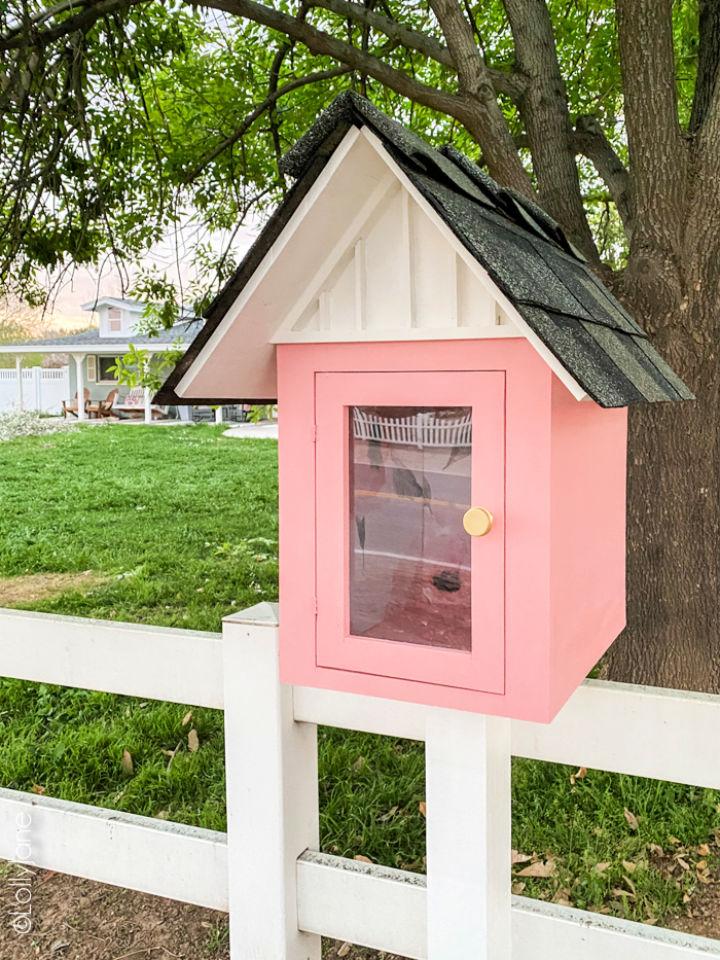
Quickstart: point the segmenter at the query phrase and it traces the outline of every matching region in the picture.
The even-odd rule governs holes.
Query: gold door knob
[[[463,521],[463,526],[465,530],[470,536],[479,537],[484,536],[489,533],[493,525],[493,516],[487,509],[480,507],[472,507],[464,514]]]

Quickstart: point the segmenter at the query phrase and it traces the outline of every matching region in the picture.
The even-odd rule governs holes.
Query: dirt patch
[[[4,578],[0,578],[0,606],[10,607],[17,604],[22,604],[47,599],[72,590],[78,591],[84,594],[108,582],[111,578],[93,571],[65,573],[42,573]]]
[[[50,872],[35,871],[31,880],[32,930],[17,932],[12,928],[13,899],[17,888],[17,866],[0,863],[0,957],[15,960],[164,960],[229,960],[227,915],[214,911]],[[354,948],[345,944],[324,941],[323,960],[401,960],[388,954]]]
[[[709,938],[720,939],[720,884],[711,884],[696,890],[687,906],[686,915],[670,920],[667,925],[672,929],[695,935]]]
[[[32,882],[32,930],[16,932],[12,925],[13,897],[17,889],[15,867],[10,867],[10,874],[0,878],[2,894],[2,922],[0,928],[0,957],[21,960],[133,960],[228,960],[227,935],[227,919],[223,914],[163,899],[49,872],[37,872]]]

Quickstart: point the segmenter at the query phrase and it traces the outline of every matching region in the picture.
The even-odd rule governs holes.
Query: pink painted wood
[[[316,376],[317,552],[317,662],[319,666],[462,688],[500,692],[504,690],[504,372],[456,373],[450,378],[446,373],[414,372],[374,373],[320,373]],[[471,458],[472,504],[485,506],[494,516],[494,527],[486,537],[471,539],[471,648],[469,652],[351,634],[349,625],[351,517],[349,498],[349,408],[356,406],[411,407],[420,404],[425,407],[471,407],[474,437]],[[458,515],[456,537],[466,538]],[[431,598],[439,594],[430,584]]]
[[[549,721],[622,628],[624,622],[625,488],[626,410],[603,410],[590,401],[576,402],[525,340],[512,339],[401,343],[323,344],[280,345],[277,350],[280,423],[280,588],[281,678],[286,682],[539,721]],[[324,603],[317,577],[328,544],[325,521],[316,515],[319,473],[314,442],[316,380],[326,375],[382,374],[388,385],[403,372],[425,372],[446,382],[450,392],[457,377],[468,372],[505,374],[505,586],[504,689],[494,692],[423,679],[369,672],[359,662],[327,667],[317,655],[315,600]],[[345,479],[336,474],[336,498],[346,487]],[[401,672],[399,663],[385,674]],[[470,403],[463,393],[458,405]],[[412,402],[429,403],[425,395]],[[344,507],[336,522],[343,523]]]

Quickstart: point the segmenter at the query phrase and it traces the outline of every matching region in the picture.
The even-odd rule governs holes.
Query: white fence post
[[[24,407],[23,386],[23,379],[22,356],[16,356],[15,361],[16,381],[17,403],[17,411],[23,411]]]
[[[427,857],[427,894],[428,960],[511,960],[511,824],[510,723],[507,719],[437,709],[428,714],[426,732]]]
[[[43,370],[40,366],[31,368],[32,384],[32,396],[31,409],[39,412],[43,412],[42,383],[41,379]]]
[[[225,619],[223,627],[230,934],[231,960],[320,960],[320,936],[299,932],[297,918],[297,858],[305,851],[319,849],[317,751],[317,725],[293,721],[292,687],[280,685],[278,667],[278,628],[276,610],[269,604],[261,604]]]

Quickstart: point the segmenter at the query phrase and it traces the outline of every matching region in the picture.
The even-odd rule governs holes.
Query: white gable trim
[[[403,340],[474,339],[523,336],[576,399],[585,399],[586,393],[532,330],[514,306],[412,183],[376,136],[366,127],[352,127],[346,134],[282,231],[178,384],[176,391],[180,398],[191,392],[193,383],[220,344],[311,210],[331,179],[361,137],[365,140],[388,169],[388,177],[381,179],[352,218],[333,250],[305,285],[290,311],[284,316],[266,342],[338,342]],[[367,288],[363,238],[358,235],[362,227],[388,196],[393,184],[398,182],[402,190],[404,237],[409,246],[408,211],[410,201],[417,205],[472,276],[496,303],[497,325],[488,327],[446,326],[437,329],[412,327],[412,317],[400,316],[401,324],[395,329],[366,330],[363,325]],[[329,298],[319,296],[319,289],[351,249],[358,268],[355,272],[354,329],[329,330]],[[292,330],[293,326],[314,298],[318,296],[319,330]],[[458,306],[456,302],[449,304],[453,321],[457,318]]]
[[[244,307],[314,205],[317,198],[325,188],[327,182],[339,167],[360,135],[360,130],[352,126],[333,153],[318,178],[300,203],[288,222],[266,254],[258,267],[201,350],[179,382],[176,388],[176,394],[181,397],[190,389],[194,380],[216,348],[239,313]]]
[[[387,196],[393,186],[397,187],[397,182],[388,170],[387,175],[380,181],[347,227],[330,256],[325,259],[308,283],[305,289],[281,324],[277,333],[271,338],[273,342],[285,342],[284,332],[292,332],[292,327],[302,315],[314,297],[351,246],[355,247],[359,239],[359,233],[363,226]]]
[[[360,132],[382,157],[413,199],[434,223],[469,269],[495,299],[520,334],[525,337],[544,361],[578,401],[584,399],[588,396],[585,391],[533,331],[511,302],[493,281],[487,272],[470,253],[409,179],[387,151],[378,137],[364,126]],[[465,338],[473,338],[474,334],[467,329],[463,331]],[[443,330],[440,339],[445,338],[447,331]],[[491,334],[497,337],[497,333]]]

